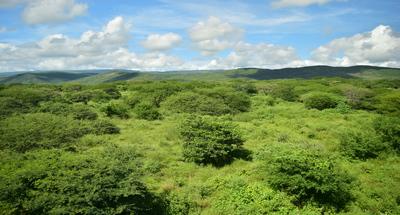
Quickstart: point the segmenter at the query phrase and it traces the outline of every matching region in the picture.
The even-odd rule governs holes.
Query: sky
[[[0,72],[42,70],[126,69],[153,71],[217,69],[227,69],[247,67],[270,68],[298,67],[316,65],[346,66],[359,65],[369,65],[393,67],[400,67],[400,0],[249,0],[245,1],[223,0],[112,0],[0,0]]]

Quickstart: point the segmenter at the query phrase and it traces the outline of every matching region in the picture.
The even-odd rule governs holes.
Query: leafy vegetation
[[[89,75],[81,82],[90,83],[97,77],[96,84],[82,85],[77,82],[57,85],[31,84],[0,85],[0,214],[385,214],[400,214],[400,166],[399,147],[400,129],[398,97],[400,82],[394,78],[377,80],[369,76],[368,80],[349,78],[354,74],[360,74],[371,67],[356,67],[351,70],[311,67],[303,69],[271,70],[247,69],[193,73],[187,72],[153,73],[124,76],[124,72],[105,73],[101,76]],[[337,74],[347,77],[279,80],[231,79],[243,77],[254,79],[275,78],[295,72],[300,71],[298,75],[308,78],[323,74]],[[120,81],[127,78],[135,81]]]

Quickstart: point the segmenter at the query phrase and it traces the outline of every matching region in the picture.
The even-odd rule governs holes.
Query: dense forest
[[[237,79],[206,81],[138,80],[86,85],[75,83],[51,84],[20,84],[0,85],[0,214],[298,214],[400,214],[400,81],[327,77],[310,79],[259,80]]]

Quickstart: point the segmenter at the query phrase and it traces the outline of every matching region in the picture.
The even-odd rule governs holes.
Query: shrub
[[[12,86],[7,88],[0,91],[0,97],[10,97],[16,100],[17,100],[26,106],[33,107],[44,101],[48,101],[55,98],[56,96],[55,91],[49,88],[42,88],[36,87],[36,88],[23,85],[15,85],[17,86]]]
[[[118,101],[113,101],[103,106],[101,109],[108,117],[115,116],[117,116],[121,118],[129,118],[128,110],[128,106],[122,102]]]
[[[116,134],[120,133],[120,129],[116,126],[110,122],[106,120],[96,120],[92,122],[91,122],[85,125],[88,126],[85,128],[91,132],[89,133],[97,134],[95,135],[110,134]]]
[[[221,166],[232,161],[237,150],[240,150],[243,143],[244,142],[237,129],[232,123],[219,120],[218,118],[205,116],[191,116],[184,120],[180,128],[180,133],[184,141],[183,148],[183,157],[188,161],[192,161],[199,164],[212,164],[216,166]]]
[[[224,180],[219,186],[222,188],[212,200],[212,208],[219,214],[228,214],[235,215],[250,214],[254,215],[269,214],[309,214],[307,215],[316,214],[314,215],[321,214],[317,209],[312,210],[307,208],[300,209],[293,205],[291,201],[292,198],[283,192],[278,192],[273,190],[266,185],[256,182],[248,183],[238,178],[232,178],[229,180]]]
[[[248,110],[250,109],[251,103],[250,97],[246,94],[241,92],[236,92],[232,89],[223,87],[219,87],[217,88],[204,90],[200,91],[200,93],[216,99],[217,99],[230,108],[230,112],[234,114],[236,113],[249,111]]]
[[[108,146],[101,150],[91,150],[81,153],[61,152],[57,150],[50,150],[28,153],[23,156],[13,156],[13,159],[1,158],[2,167],[0,171],[0,204],[4,214],[132,214],[163,214],[163,206],[157,197],[148,190],[140,178],[141,171],[138,156],[131,148],[121,148],[113,146]]]
[[[157,120],[162,118],[161,114],[158,111],[152,104],[146,103],[141,103],[135,106],[134,111],[135,113],[137,118],[141,119],[150,120]]]
[[[19,100],[15,98],[9,97],[0,97],[0,118],[3,118],[11,115],[15,113],[21,113],[28,112],[29,108],[29,105],[26,104]]]
[[[71,115],[74,119],[85,120],[93,120],[97,119],[98,116],[96,112],[94,112],[91,108],[86,105],[77,103],[72,105],[70,104],[58,102],[44,102],[40,104],[40,105],[37,109],[38,112],[49,113],[59,115]]]
[[[306,108],[311,109],[316,109],[321,110],[331,108],[335,108],[339,102],[337,98],[333,95],[328,93],[317,92],[319,93],[313,93],[307,94],[302,98],[303,102],[304,103]]]
[[[280,98],[286,101],[288,101],[292,102],[297,100],[298,96],[295,92],[293,86],[281,84],[272,84],[262,87],[261,87],[260,91],[267,95],[269,95],[275,98]]]
[[[268,181],[274,189],[283,191],[295,197],[295,204],[299,205],[303,205],[308,202],[314,202],[321,206],[341,210],[352,200],[351,189],[354,179],[338,167],[333,157],[318,150],[307,147],[289,147],[277,149],[281,151],[274,151],[269,155],[271,160],[270,165],[268,165],[269,173]]]
[[[162,105],[166,110],[179,113],[195,113],[209,115],[221,115],[230,113],[231,109],[226,105],[225,105],[223,101],[204,95],[192,92],[184,92],[173,95],[166,100]]]
[[[2,149],[11,149],[20,152],[24,152],[36,148],[49,148],[66,146],[71,144],[78,138],[88,133],[80,124],[79,122],[69,117],[64,117],[46,113],[36,113],[32,114],[20,115],[10,117],[0,122],[0,145]]]
[[[389,94],[383,95],[378,97],[378,104],[375,105],[376,108],[379,113],[388,114],[398,115],[400,112],[400,92],[390,92]]]
[[[366,109],[368,110],[373,109],[371,102],[372,99],[374,95],[372,91],[368,89],[363,88],[359,88],[351,86],[343,89],[342,90],[343,94],[346,96],[347,102],[352,108],[357,109]]]
[[[384,142],[388,144],[394,149],[400,152],[400,118],[398,117],[378,117],[374,122],[374,128],[377,134],[381,137]]]
[[[379,153],[387,148],[387,144],[383,143],[376,135],[373,131],[371,132],[352,131],[341,134],[340,141],[340,149],[343,154],[352,158],[364,160],[370,158],[376,158],[379,154]]]

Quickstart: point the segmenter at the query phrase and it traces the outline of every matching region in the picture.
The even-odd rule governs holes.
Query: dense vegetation
[[[338,214],[400,214],[400,82],[396,80],[373,80],[330,78],[256,81],[246,79],[217,81],[127,81],[93,85],[83,85],[71,83],[59,85],[0,85],[0,214]]]

